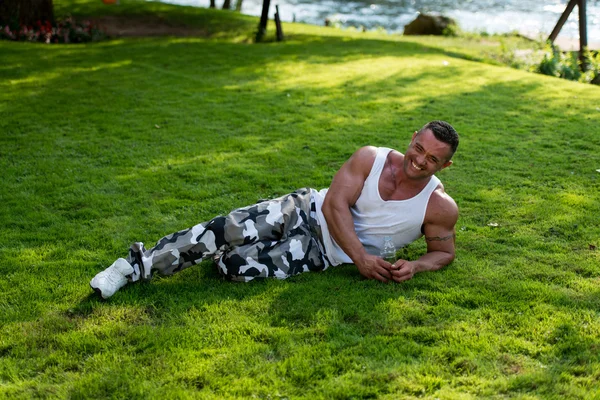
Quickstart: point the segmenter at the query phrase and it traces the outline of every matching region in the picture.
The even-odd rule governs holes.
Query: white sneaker
[[[103,299],[107,299],[128,283],[127,276],[132,274],[134,271],[133,267],[123,258],[119,258],[109,267],[95,276],[90,282],[91,288],[99,294]]]

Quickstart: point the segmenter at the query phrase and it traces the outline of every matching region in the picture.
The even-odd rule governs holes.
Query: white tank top
[[[430,196],[441,181],[433,175],[429,182],[422,191],[412,198],[404,200],[382,200],[378,188],[380,176],[385,164],[388,153],[393,149],[385,148],[378,148],[376,157],[360,195],[355,204],[350,210],[353,218],[356,234],[368,253],[374,255],[379,255],[384,241],[384,236],[391,236],[396,248],[401,248],[414,241],[422,235],[421,230]],[[327,223],[321,209],[322,204],[328,189],[322,189],[319,193],[315,189],[312,193],[317,207],[317,218],[321,226],[326,255],[333,266],[353,262],[329,234]]]

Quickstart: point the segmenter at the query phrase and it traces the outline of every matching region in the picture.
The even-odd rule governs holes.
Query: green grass
[[[286,43],[251,44],[256,19],[223,12],[144,3],[122,4],[122,10],[84,1],[58,3],[56,9],[90,16],[117,10],[185,20],[208,31],[208,37],[125,39],[82,45],[52,45],[0,42],[0,167],[3,177],[0,192],[0,398],[302,398],[577,399],[600,398],[600,250],[600,172],[600,91],[597,87],[480,63],[469,43],[454,38],[448,51],[432,38],[421,39],[285,24]],[[210,262],[148,284],[129,286],[104,303],[92,295],[87,282],[139,239],[151,245],[162,236],[262,198],[283,194],[302,186],[326,187],[337,169],[357,147],[368,144],[405,149],[412,132],[433,118],[450,121],[462,135],[454,166],[438,174],[460,208],[456,262],[438,272],[420,275],[401,285],[364,281],[351,264],[282,281],[264,281],[241,284],[222,281]],[[414,259],[425,249],[420,241],[401,252]]]

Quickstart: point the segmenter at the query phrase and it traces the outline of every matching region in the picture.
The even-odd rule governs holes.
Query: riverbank
[[[80,19],[86,19],[96,22],[113,37],[170,36],[193,36],[227,38],[245,42],[253,42],[258,21],[255,17],[233,12],[184,6],[174,6],[158,2],[145,2],[143,8],[135,1],[123,1],[117,5],[103,5],[102,3],[80,2],[74,5],[67,0],[56,1],[56,15],[72,15]],[[353,28],[344,29],[297,23],[287,23],[283,22],[284,31],[288,39],[293,39],[295,35],[311,34],[329,36],[342,36],[361,37],[403,42],[418,42],[430,46],[435,46],[460,55],[464,58],[503,65],[509,51],[523,49],[540,48],[540,44],[516,35],[482,35],[470,34],[459,37],[447,37],[407,36],[392,34],[379,30],[363,32]],[[273,21],[269,20],[266,41],[275,41],[275,27]]]
[[[406,24],[415,19],[418,13],[438,13],[453,18],[464,31],[475,34],[500,35],[515,33],[536,38],[540,36],[545,38],[549,35],[565,8],[565,2],[561,0],[547,0],[543,2],[532,0],[509,0],[492,2],[484,0],[472,0],[467,2],[455,1],[427,0],[406,1],[394,0],[384,2],[356,0],[350,2],[334,0],[325,2],[319,1],[278,0],[281,19],[286,22],[298,21],[319,26],[327,19],[347,28],[352,27],[356,29],[380,29],[393,34],[401,34]],[[600,3],[588,0],[588,39],[600,38],[600,20],[594,16],[600,15]],[[577,8],[574,13],[569,17],[561,33],[562,37],[573,40],[578,38],[578,29]],[[242,13],[260,17],[262,9],[262,0],[243,0]],[[210,0],[164,0],[169,3],[208,8]],[[222,6],[220,0],[216,6]],[[274,11],[270,12],[271,19]]]
[[[135,1],[128,1],[117,5],[93,5],[84,2],[75,7],[62,8],[57,2],[57,14],[73,14],[80,18],[87,18],[98,24],[110,35],[115,37],[172,36],[188,37],[193,36],[205,37],[238,35],[237,41],[253,42],[257,24],[257,18],[239,13],[187,6],[175,6],[158,2],[147,2],[145,7],[141,8],[137,6]],[[297,33],[301,35],[308,33],[322,35],[354,35],[396,41],[414,41],[462,56],[467,59],[480,61],[496,65],[504,65],[529,71],[537,71],[541,62],[548,53],[544,48],[543,38],[528,38],[522,35],[509,34],[505,35],[472,34],[458,30],[459,35],[450,37],[406,36],[394,34],[389,34],[382,30],[364,31],[352,28],[327,27],[297,23],[283,23],[284,30],[289,40]],[[557,65],[556,71],[573,70],[567,76],[587,82],[593,81],[598,74],[599,62],[593,62],[592,71],[582,75],[576,72],[577,66],[567,59],[551,62]],[[565,52],[574,47],[574,42],[559,37],[557,44]],[[270,20],[266,41],[274,40],[274,23]],[[558,77],[561,72],[550,72]]]
[[[564,51],[580,51],[580,45],[579,38],[565,37],[561,35],[554,41],[554,44]],[[587,48],[591,51],[600,51],[600,42],[597,37],[592,40],[588,39],[588,44]],[[547,40],[547,36],[543,36],[532,34],[525,33],[523,36],[528,38],[533,41],[539,42]]]

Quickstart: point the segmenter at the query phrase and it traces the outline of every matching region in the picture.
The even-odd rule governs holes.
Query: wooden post
[[[261,42],[266,32],[268,18],[268,14],[270,5],[270,0],[263,0],[263,4],[261,18],[259,22],[258,30],[256,36],[256,42]]]
[[[279,11],[278,4],[274,7],[276,8],[276,12],[274,17],[276,25],[276,35],[277,41],[283,41],[284,39],[284,35],[282,29]]]
[[[587,68],[587,62],[584,51],[587,47],[587,36],[586,13],[586,4],[587,0],[570,0],[565,10],[548,38],[551,43],[555,41],[561,29],[576,5],[578,5],[579,17],[579,39],[580,43],[579,58],[581,62],[581,69],[585,71]]]
[[[548,39],[548,41],[553,43],[558,35],[564,24],[568,18],[572,11],[575,6],[580,0],[570,0],[565,10],[559,19],[559,20],[553,30]]]

